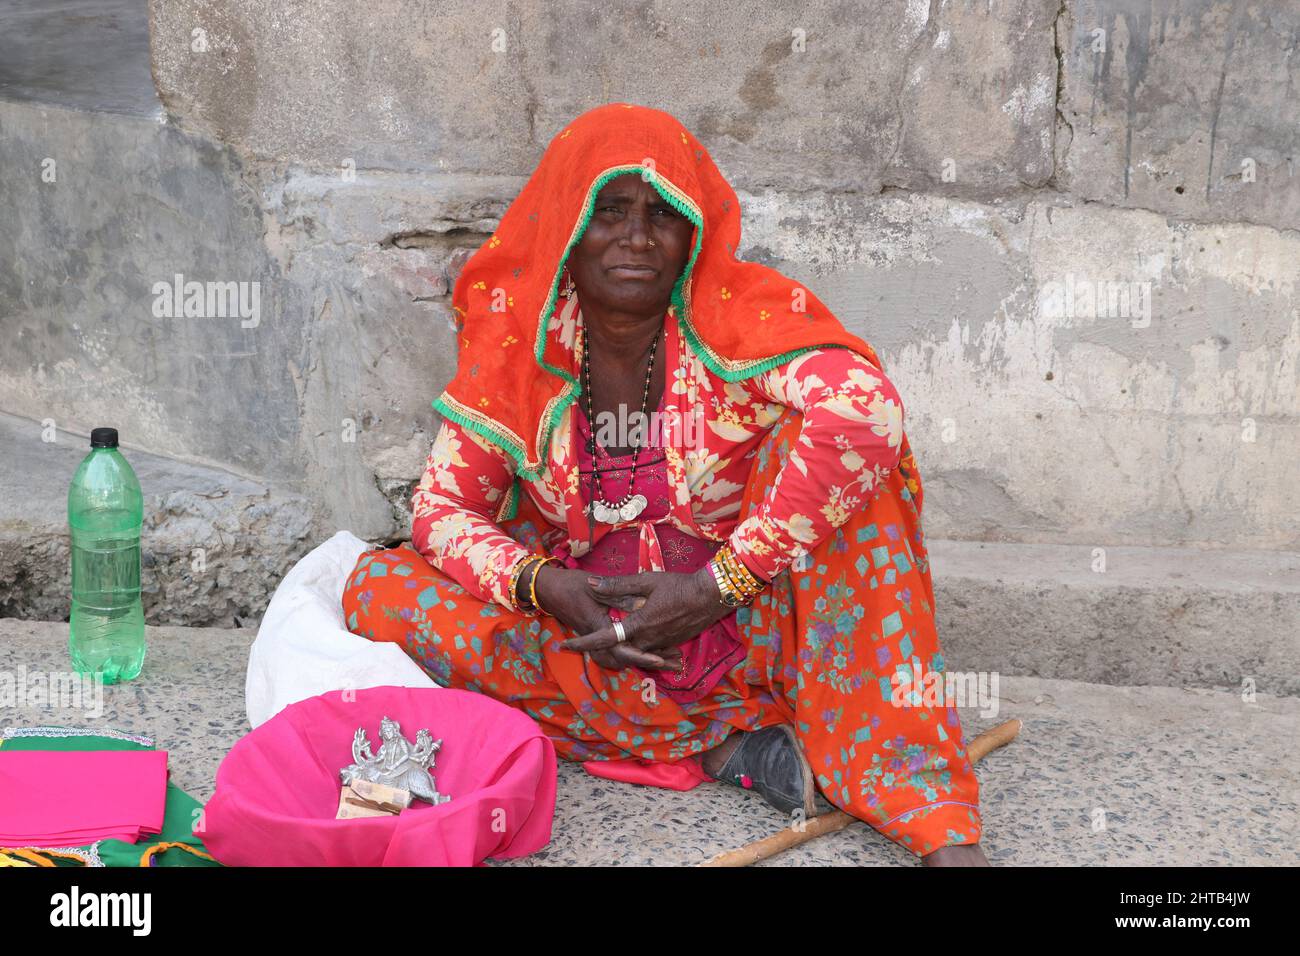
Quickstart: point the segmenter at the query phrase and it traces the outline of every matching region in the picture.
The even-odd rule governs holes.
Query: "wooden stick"
[[[771,857],[787,849],[803,844],[823,835],[843,829],[858,819],[839,808],[805,821],[800,829],[790,827],[768,837],[718,855],[699,865],[703,867],[743,867]],[[972,766],[992,751],[1014,740],[1024,724],[1020,719],[1011,719],[977,736],[966,748]]]
[[[973,764],[977,763],[989,753],[1007,744],[1017,737],[1023,725],[1023,720],[1016,718],[1005,722],[979,735],[973,739],[966,749],[968,757]]]

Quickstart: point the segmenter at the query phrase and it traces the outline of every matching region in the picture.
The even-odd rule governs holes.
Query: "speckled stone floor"
[[[997,716],[961,710],[967,737],[1013,716],[1025,720],[1020,738],[978,764],[987,855],[1002,865],[1086,864],[1093,865],[1298,864],[1300,856],[1300,698],[1260,696],[1247,704],[1236,691],[1114,686],[1003,676]],[[106,689],[103,716],[0,700],[0,724],[111,727],[152,735],[168,751],[174,780],[201,800],[211,798],[217,765],[247,728],[243,703],[246,655],[253,629],[149,628],[146,666],[138,680]],[[774,832],[787,822],[756,797],[731,787],[709,784],[683,794],[591,778],[578,766],[562,762],[552,843],[541,852],[503,865],[690,865]],[[763,865],[918,865],[912,856],[861,824],[790,851]],[[0,674],[67,671],[67,624],[0,619]]]

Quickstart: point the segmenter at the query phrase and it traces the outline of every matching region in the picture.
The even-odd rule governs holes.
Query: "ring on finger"
[[[621,643],[627,640],[627,637],[624,625],[622,621],[623,620],[615,619],[612,624],[618,642]]]

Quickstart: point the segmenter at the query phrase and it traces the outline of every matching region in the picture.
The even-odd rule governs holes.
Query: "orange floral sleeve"
[[[513,461],[501,447],[447,419],[443,421],[433,444],[421,480],[412,495],[412,545],[434,567],[445,573],[480,600],[493,601],[512,610],[518,610],[508,584],[516,564],[532,552],[502,530],[496,523],[513,480]]]
[[[869,500],[900,461],[903,430],[903,406],[897,390],[884,374],[858,353],[842,348],[814,349],[744,383],[758,402],[772,402],[796,409],[804,416],[795,446],[756,512],[736,526],[727,543],[754,575],[768,581],[823,540]]]

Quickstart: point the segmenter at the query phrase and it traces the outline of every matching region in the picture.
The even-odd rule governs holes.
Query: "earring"
[[[653,239],[648,239],[648,246],[653,248],[656,244]]]
[[[576,291],[575,285],[571,275],[567,269],[565,269],[561,284],[560,295],[565,298],[572,298]]]

